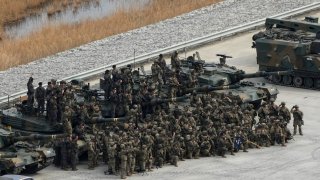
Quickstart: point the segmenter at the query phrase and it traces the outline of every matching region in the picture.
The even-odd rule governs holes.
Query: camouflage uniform
[[[289,109],[285,106],[285,102],[281,102],[281,106],[280,104],[279,108],[280,106],[279,111],[279,116],[282,116],[285,122],[286,121],[288,123],[290,123],[291,117]]]
[[[96,159],[97,153],[97,149],[95,141],[94,143],[95,139],[94,138],[90,138],[92,139],[87,142],[88,152],[88,169],[93,170],[94,168],[97,164],[96,160],[98,159]]]
[[[41,114],[43,114],[45,109],[44,105],[45,106],[46,91],[42,86],[42,82],[39,82],[39,87],[36,88],[35,93],[35,98],[37,102],[38,106],[38,112]]]
[[[110,174],[117,174],[116,167],[116,144],[112,143],[110,143],[108,149],[108,170]]]
[[[274,124],[271,128],[270,130],[271,136],[271,140],[273,145],[276,141],[278,144],[282,144],[280,145],[285,146],[285,136],[283,131],[279,123],[281,122],[278,120],[276,120]]]
[[[63,114],[63,124],[65,133],[69,136],[73,135],[72,134],[72,123],[71,125],[72,112],[70,108],[68,107],[70,106],[67,106],[66,105],[65,110]]]
[[[299,128],[299,134],[302,135],[303,135],[302,131],[301,126],[304,125],[303,118],[303,112],[298,109],[300,108],[296,105],[292,107],[291,112],[293,115],[294,123],[293,121],[294,131],[294,135],[296,135],[297,129],[297,125]]]
[[[125,179],[127,174],[127,163],[128,157],[127,155],[128,153],[124,144],[121,144],[120,147],[121,149],[120,154],[121,162],[121,166],[120,173],[121,179]]]
[[[34,78],[30,77],[27,84],[27,91],[28,89],[27,93],[28,97],[27,101],[27,105],[30,107],[33,107],[34,101],[34,97],[35,91],[34,87],[32,83],[33,83],[33,79]]]

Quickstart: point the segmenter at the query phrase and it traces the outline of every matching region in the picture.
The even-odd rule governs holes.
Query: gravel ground
[[[213,5],[170,19],[151,25],[90,43],[31,63],[0,72],[0,97],[5,96],[7,93],[12,94],[26,89],[26,84],[29,76],[32,74],[35,79],[35,85],[40,81],[45,82],[53,78],[60,79],[75,74],[129,58],[133,56],[133,49],[137,50],[136,55],[140,55],[162,48],[209,34],[210,33],[216,32],[244,23],[267,17],[315,2],[318,0],[225,0],[224,2]]]

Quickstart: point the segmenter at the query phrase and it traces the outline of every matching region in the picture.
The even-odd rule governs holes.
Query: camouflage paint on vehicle
[[[266,30],[258,33],[253,36],[254,45],[252,46],[256,48],[257,56],[257,64],[259,64],[259,69],[263,71],[273,71],[292,70],[292,75],[276,75],[270,76],[270,80],[278,84],[289,85],[293,85],[297,87],[311,88],[320,89],[320,25],[317,18],[308,17],[303,21],[291,20],[287,20],[268,18],[266,20]]]

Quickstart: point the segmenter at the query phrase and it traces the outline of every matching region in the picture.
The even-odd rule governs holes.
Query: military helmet
[[[295,108],[299,108],[299,106],[297,105],[292,106]]]
[[[285,105],[285,102],[281,102],[281,105]]]
[[[270,102],[274,102],[276,100],[274,98],[270,98]]]

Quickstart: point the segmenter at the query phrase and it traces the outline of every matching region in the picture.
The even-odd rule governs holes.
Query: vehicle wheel
[[[303,82],[305,87],[308,88],[312,88],[314,86],[314,82],[312,78],[307,78],[309,77],[305,78],[304,77],[304,82]]]
[[[293,79],[293,82],[294,86],[299,87],[301,87],[303,84],[303,78],[299,76],[295,76]]]
[[[280,83],[282,79],[280,75],[272,75],[271,78],[272,82],[278,84]]]
[[[320,79],[318,78],[316,79],[314,79],[314,86],[316,89],[320,89]]]
[[[292,81],[292,76],[288,75],[285,75],[282,77],[282,81],[284,85],[291,85]]]

